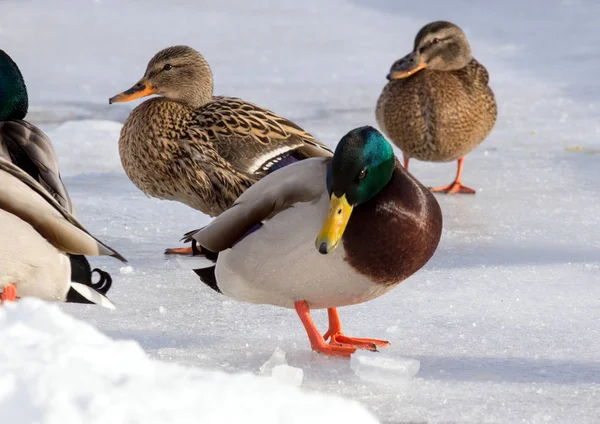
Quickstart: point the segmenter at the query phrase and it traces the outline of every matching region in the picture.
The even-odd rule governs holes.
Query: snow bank
[[[27,423],[61,424],[66,423],[163,423],[167,422],[188,423],[275,423],[358,422],[362,424],[378,422],[357,403],[332,396],[305,393],[294,387],[277,383],[270,379],[247,374],[234,375],[172,365],[149,359],[137,343],[130,341],[113,341],[92,327],[65,314],[55,305],[50,305],[34,299],[26,299],[0,309],[0,401],[1,421],[10,424]]]

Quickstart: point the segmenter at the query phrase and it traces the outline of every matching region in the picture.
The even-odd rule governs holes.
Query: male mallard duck
[[[435,197],[399,164],[390,145],[378,131],[371,127],[362,127],[351,131],[343,137],[336,149],[333,158],[314,158],[290,165],[262,179],[241,195],[234,205],[202,229],[188,234],[186,239],[193,242],[194,257],[184,259],[208,286],[223,294],[241,301],[295,308],[306,330],[313,350],[326,354],[348,356],[358,347],[373,350],[379,345],[387,345],[387,341],[347,337],[343,334],[336,308],[368,301],[384,294],[420,269],[432,256],[438,244],[442,228],[442,214]],[[310,317],[310,309],[328,308],[329,330],[322,337]]]
[[[458,160],[458,170],[453,184],[432,189],[436,192],[457,193],[476,193],[473,189],[462,185],[461,178],[464,156],[473,150],[489,135],[496,121],[497,108],[493,92],[488,85],[489,77],[487,70],[471,56],[471,48],[463,31],[452,22],[438,21],[424,26],[415,37],[413,52],[394,63],[388,75],[389,82],[385,87],[378,101],[376,112],[377,121],[383,132],[403,151],[405,168],[408,168],[409,159],[413,158],[425,161],[442,162]]]
[[[43,299],[82,303],[97,303],[107,307],[115,307],[105,296],[113,281],[108,273],[96,269],[92,271],[85,255],[110,255],[124,261],[119,254],[90,235],[73,216],[71,200],[61,180],[54,150],[51,142],[43,132],[31,124],[22,120],[27,114],[28,100],[26,87],[18,67],[4,51],[0,50],[0,291],[0,302],[14,299],[18,296],[35,296]],[[97,283],[91,282],[94,271],[101,277]]]
[[[200,53],[187,46],[173,46],[160,51],[150,60],[143,78],[130,89],[110,99],[110,103],[128,101],[153,94],[163,96],[147,100],[133,110],[124,125],[119,142],[120,155],[125,172],[135,185],[147,195],[163,199],[179,201],[212,217],[217,216],[231,206],[241,193],[265,175],[292,162],[311,157],[331,156],[331,151],[294,123],[254,104],[233,97],[213,97],[213,77],[209,65]],[[166,253],[176,253],[178,249],[170,250]]]

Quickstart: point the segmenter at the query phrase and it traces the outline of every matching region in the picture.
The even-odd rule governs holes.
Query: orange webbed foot
[[[431,188],[432,193],[433,192],[451,194],[455,194],[459,193],[466,194],[475,194],[476,191],[466,186],[462,185],[462,183],[456,181],[451,184],[444,186],[433,188]]]
[[[304,326],[311,345],[312,350],[326,355],[346,357],[348,358],[356,351],[357,347],[352,345],[336,344],[327,344],[314,324],[310,315],[310,309],[308,303],[305,301],[296,301],[294,306],[298,315]]]
[[[377,339],[361,338],[357,338],[345,336],[342,331],[338,313],[336,308],[328,308],[329,330],[323,335],[324,340],[330,339],[330,345],[347,345],[356,346],[357,348],[369,350],[373,351],[377,351],[377,346],[386,346],[391,344],[387,341]]]
[[[377,346],[385,346],[390,344],[388,341],[364,338],[354,338],[348,337],[342,334],[340,320],[336,308],[328,308],[329,328],[325,335],[321,336],[310,316],[310,309],[307,301],[296,301],[294,306],[305,328],[313,350],[324,354],[338,356],[349,357],[359,348],[373,351],[377,351]],[[327,339],[331,339],[328,345],[326,342]]]
[[[330,334],[327,332],[324,337],[325,340],[330,339],[330,345],[352,345],[362,349],[373,351],[377,351],[377,346],[387,346],[391,344],[388,341],[376,339],[364,338],[360,338],[350,337],[346,336],[340,332]]]
[[[320,342],[314,343],[311,340],[311,347],[313,351],[324,354],[332,356],[339,356],[348,358],[357,350],[357,346],[352,345],[348,344],[328,344],[324,342],[318,343]]]
[[[192,256],[193,252],[192,247],[184,247],[180,248],[169,248],[165,249],[164,254],[167,255],[177,255],[188,256]]]
[[[11,301],[15,301],[17,298],[17,293],[16,286],[13,284],[8,284],[8,285],[4,287],[4,289],[2,293],[0,293],[0,304],[2,304],[5,302]]]
[[[464,157],[460,157],[458,161],[457,173],[454,182],[448,185],[440,187],[435,188],[431,188],[431,191],[434,192],[452,194],[462,193],[467,194],[476,194],[475,190],[465,186],[461,183],[462,179],[462,174],[464,162]]]

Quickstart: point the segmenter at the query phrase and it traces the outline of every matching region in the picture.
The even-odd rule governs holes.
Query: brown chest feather
[[[397,163],[395,171],[389,184],[372,200],[362,205],[355,207],[343,237],[344,246],[349,264],[363,275],[368,275],[373,281],[385,285],[393,285],[399,283],[413,274],[427,263],[437,248],[440,239],[442,227],[442,216],[440,207],[433,195]]]

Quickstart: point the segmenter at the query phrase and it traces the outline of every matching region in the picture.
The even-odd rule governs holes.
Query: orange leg
[[[391,344],[387,341],[375,339],[361,338],[346,337],[348,336],[343,335],[338,313],[336,308],[328,308],[329,328],[325,335],[322,337],[326,340],[330,338],[330,344],[334,345],[337,344],[348,344],[356,346],[359,348],[375,351],[377,350],[377,346],[386,346]]]
[[[184,247],[180,248],[169,248],[165,250],[164,254],[167,255],[184,255],[191,256],[193,252],[192,251],[192,247]]]
[[[16,287],[14,284],[10,284],[4,287],[4,291],[0,294],[0,304],[2,304],[5,302],[11,301],[15,301],[17,298],[17,292]]]
[[[404,154],[403,155],[403,161],[404,167],[407,171],[408,169],[408,167],[410,158]]]
[[[442,187],[432,188],[432,192],[438,192],[450,194],[462,193],[469,194],[476,194],[475,190],[472,189],[463,185],[462,186],[461,178],[463,167],[464,157],[458,159],[458,168],[456,177],[453,183]]]
[[[348,345],[328,345],[317,329],[310,315],[310,309],[306,301],[298,301],[294,303],[296,311],[306,330],[311,346],[312,350],[328,355],[350,357],[350,355],[356,351],[356,347]]]

